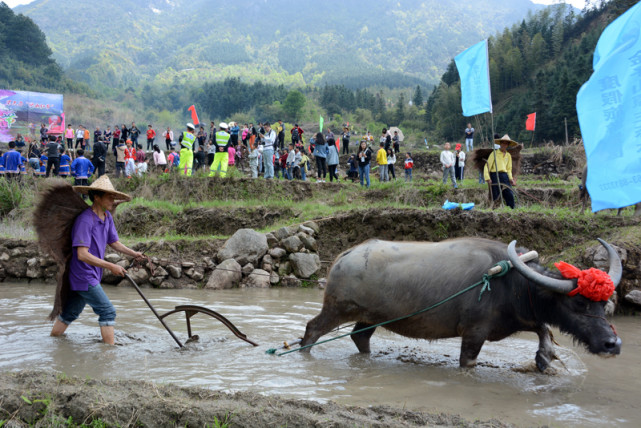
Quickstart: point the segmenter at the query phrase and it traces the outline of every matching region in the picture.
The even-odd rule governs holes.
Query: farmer
[[[104,256],[106,245],[119,252],[135,258],[140,258],[144,255],[123,245],[119,240],[110,211],[114,209],[120,202],[129,201],[131,197],[115,190],[108,177],[104,175],[89,186],[73,186],[74,191],[88,195],[93,205],[82,212],[75,220],[71,234],[72,255],[68,265],[69,291],[51,332],[51,336],[61,336],[70,324],[79,317],[86,304],[90,305],[98,317],[103,343],[114,345],[114,328],[116,313],[114,307],[100,285],[103,267],[109,269],[114,275],[123,276],[127,273],[124,267],[105,261]]]
[[[507,151],[508,147],[517,147],[518,143],[510,139],[507,134],[499,139],[495,139],[495,143],[500,145],[500,150],[494,150],[489,156],[486,164],[484,168],[484,178],[491,186],[493,201],[499,200],[499,194],[502,193],[503,199],[510,208],[514,209],[515,205],[514,198],[511,187],[517,184],[512,173],[512,159],[510,153]],[[498,173],[498,181],[497,178],[497,171]]]

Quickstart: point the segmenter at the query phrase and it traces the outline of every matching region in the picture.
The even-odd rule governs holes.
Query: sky
[[[35,0],[2,0],[9,6],[12,8],[19,5],[30,3]],[[582,10],[585,5],[585,0],[566,0],[563,2],[571,4],[575,7]],[[545,4],[547,5],[561,2],[561,0],[531,0],[535,3]]]

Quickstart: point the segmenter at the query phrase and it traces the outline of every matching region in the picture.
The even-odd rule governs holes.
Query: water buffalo
[[[604,356],[620,354],[621,341],[605,318],[604,302],[594,302],[580,295],[571,297],[566,294],[576,287],[576,280],[563,279],[559,274],[548,271],[534,262],[524,263],[518,258],[514,241],[508,246],[500,242],[478,238],[459,238],[436,243],[369,240],[340,254],[330,269],[321,313],[308,322],[301,346],[313,344],[322,336],[343,323],[355,321],[354,331],[415,312],[432,305],[477,282],[498,261],[509,259],[515,267],[504,276],[491,279],[491,290],[484,293],[479,301],[480,286],[430,311],[386,325],[386,329],[406,337],[428,339],[462,337],[460,367],[473,367],[485,340],[498,341],[520,331],[533,331],[539,336],[539,347],[535,360],[539,370],[544,371],[555,356],[548,323],[571,335],[592,353]],[[599,240],[608,252],[610,263],[609,274],[616,287],[621,278],[622,268],[618,254],[606,242]],[[360,352],[369,353],[373,328],[350,336]]]

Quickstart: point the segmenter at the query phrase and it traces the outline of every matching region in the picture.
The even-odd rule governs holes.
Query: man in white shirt
[[[273,162],[274,146],[276,138],[276,134],[274,130],[272,130],[269,121],[263,125],[264,129],[264,134],[259,134],[264,142],[263,153],[264,178],[269,179],[273,179],[274,175],[274,166]]]
[[[458,189],[455,175],[454,165],[455,161],[455,156],[450,150],[450,143],[445,143],[444,149],[441,153],[440,157],[440,161],[443,166],[443,184],[446,184],[448,175],[450,176],[453,185],[455,189]]]
[[[474,133],[475,131],[471,124],[472,123],[468,123],[466,128],[465,131],[465,135],[466,151],[469,152],[473,150],[473,143]]]

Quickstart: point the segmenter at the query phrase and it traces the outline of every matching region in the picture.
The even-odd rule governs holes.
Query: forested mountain
[[[611,0],[577,15],[562,4],[541,11],[530,18],[508,28],[490,39],[489,55],[495,130],[502,135],[506,133],[520,141],[529,143],[533,134],[525,129],[526,114],[537,112],[534,144],[550,141],[560,143],[565,140],[565,120],[567,120],[569,138],[580,137],[576,108],[576,96],[579,89],[591,75],[594,48],[604,28],[611,22],[635,4],[638,0]],[[428,130],[434,132],[441,139],[462,140],[465,124],[468,120],[488,138],[491,133],[490,114],[479,115],[472,118],[462,118],[460,83],[456,66],[452,61],[426,103],[425,121]]]
[[[142,83],[161,84],[219,80],[229,77],[238,77],[245,81],[261,80],[266,83],[300,86],[336,83],[352,88],[376,86],[405,87],[436,82],[454,55],[488,35],[524,18],[529,10],[542,8],[526,0],[241,0],[233,2],[222,0],[37,0],[15,10],[32,18],[46,34],[55,57],[74,79],[89,83],[95,88],[122,88]]]
[[[31,19],[23,15],[17,15],[4,3],[0,3],[0,88],[56,90],[71,90],[75,85],[68,80],[59,66],[51,57],[52,52],[46,43],[45,35]]]

